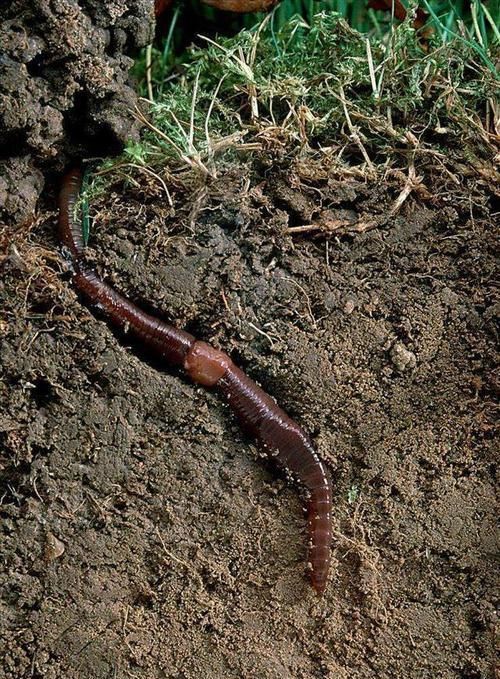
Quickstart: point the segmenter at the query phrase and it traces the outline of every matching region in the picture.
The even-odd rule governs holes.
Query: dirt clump
[[[62,170],[69,160],[86,155],[105,155],[119,151],[127,138],[134,138],[139,128],[132,112],[137,103],[137,95],[129,81],[129,70],[133,62],[131,56],[152,39],[154,27],[153,0],[135,0],[125,3],[114,0],[86,0],[77,3],[69,0],[55,0],[49,3],[44,0],[15,0],[0,7],[0,222],[19,223],[32,217],[37,200],[44,185],[44,175]]]

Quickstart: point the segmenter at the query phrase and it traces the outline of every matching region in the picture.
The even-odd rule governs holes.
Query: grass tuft
[[[367,164],[383,164],[399,144],[417,146],[430,136],[438,147],[440,135],[480,138],[487,144],[488,134],[480,120],[498,88],[497,76],[468,41],[458,40],[443,44],[438,42],[426,53],[419,44],[409,18],[382,39],[368,37],[351,28],[338,14],[324,12],[315,16],[310,26],[302,17],[295,17],[276,31],[270,15],[262,23],[231,38],[216,41],[206,37],[206,47],[192,50],[180,76],[166,84],[159,83],[147,114],[139,114],[149,130],[140,142],[128,145],[126,154],[132,162],[158,167],[175,160],[196,167],[210,176],[216,154],[229,151],[262,150],[269,146],[286,144],[323,150],[333,146],[342,147],[342,157],[348,162],[352,141]],[[163,57],[157,54],[152,64],[153,73],[163,72]]]
[[[270,163],[306,157],[335,166],[342,172],[372,177],[403,171],[409,184],[418,183],[418,166],[431,156],[444,166],[450,149],[460,149],[477,172],[496,153],[499,129],[497,100],[499,81],[494,62],[496,34],[482,4],[475,2],[476,14],[469,29],[454,8],[439,12],[439,5],[426,5],[433,19],[434,32],[425,46],[412,26],[413,14],[409,12],[406,21],[381,28],[379,19],[368,35],[350,26],[339,12],[323,11],[308,21],[301,15],[281,21],[282,5],[258,23],[230,38],[200,38],[202,44],[187,51],[180,67],[170,52],[179,15],[175,9],[164,48],[151,50],[148,59],[149,74],[147,96],[137,114],[146,129],[140,141],[129,143],[121,159],[106,162],[103,172],[116,168],[131,181],[144,172],[158,178],[172,204],[165,180],[177,172],[193,171],[205,178],[215,177],[222,163],[249,156],[267,158]]]

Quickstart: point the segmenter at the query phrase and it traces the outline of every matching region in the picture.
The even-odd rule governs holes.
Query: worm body
[[[309,560],[311,565],[311,583],[320,595],[326,587],[330,560],[330,545],[332,536],[331,519],[332,499],[330,477],[305,431],[279,407],[273,399],[232,362],[229,356],[204,342],[196,340],[193,336],[146,313],[103,281],[84,262],[84,248],[80,220],[74,215],[82,182],[81,172],[75,168],[65,176],[59,198],[59,232],[61,241],[71,255],[74,272],[73,284],[90,302],[98,306],[112,323],[132,333],[171,365],[182,367],[193,381],[204,386],[214,388],[221,393],[235,413],[243,429],[257,440],[279,466],[290,473],[305,487],[308,497]]]
[[[302,428],[295,422],[277,405],[275,401],[254,382],[239,368],[232,363],[217,384],[217,388],[226,398],[244,430],[255,438],[280,467],[291,473],[304,485],[308,493],[308,513],[309,559],[311,566],[311,581],[317,592],[322,593],[326,586],[330,560],[330,547],[332,535],[331,520],[332,497],[329,474],[315,451],[309,438]]]

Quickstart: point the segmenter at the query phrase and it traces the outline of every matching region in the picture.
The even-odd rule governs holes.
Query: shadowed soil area
[[[220,169],[218,179],[205,183],[185,180],[171,187],[173,207],[153,178],[137,188],[120,184],[90,207],[94,222],[88,256],[102,276],[135,301],[224,349],[310,432],[334,479],[334,536],[332,577],[324,598],[316,597],[306,577],[303,502],[295,485],[279,475],[240,432],[227,407],[212,394],[193,385],[117,334],[76,296],[56,239],[55,198],[49,195],[34,224],[12,229],[2,243],[0,434],[1,457],[0,628],[3,679],[36,678],[290,678],[436,677],[474,679],[493,677],[494,571],[494,395],[499,383],[495,373],[494,206],[486,183],[426,179],[430,201],[411,195],[395,210],[399,189],[310,164],[272,169],[243,161]]]

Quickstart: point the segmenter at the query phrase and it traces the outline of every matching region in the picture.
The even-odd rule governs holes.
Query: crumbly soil
[[[427,184],[429,201],[410,195],[393,215],[400,187],[337,174],[334,169],[297,162],[272,169],[243,161],[207,183],[185,177],[171,183],[172,208],[161,186],[146,178],[142,187],[119,184],[91,208],[95,219],[89,256],[104,277],[133,299],[226,350],[310,432],[334,479],[334,537],[331,581],[323,598],[316,597],[306,577],[303,504],[297,487],[277,473],[241,433],[226,406],[213,394],[193,385],[113,331],[77,297],[56,242],[54,197],[49,195],[36,223],[11,230],[4,242],[1,331],[0,439],[1,451],[0,634],[2,679],[199,678],[367,678],[378,677],[486,679],[493,676],[495,603],[494,457],[495,327],[493,202],[483,182]]]
[[[132,112],[139,99],[128,78],[133,55],[152,39],[154,28],[153,0],[33,0],[15,0],[0,3],[0,221],[14,224],[29,220],[33,214],[47,174],[59,172],[72,159],[87,155],[103,155],[119,152],[125,140],[138,134],[139,126]]]

